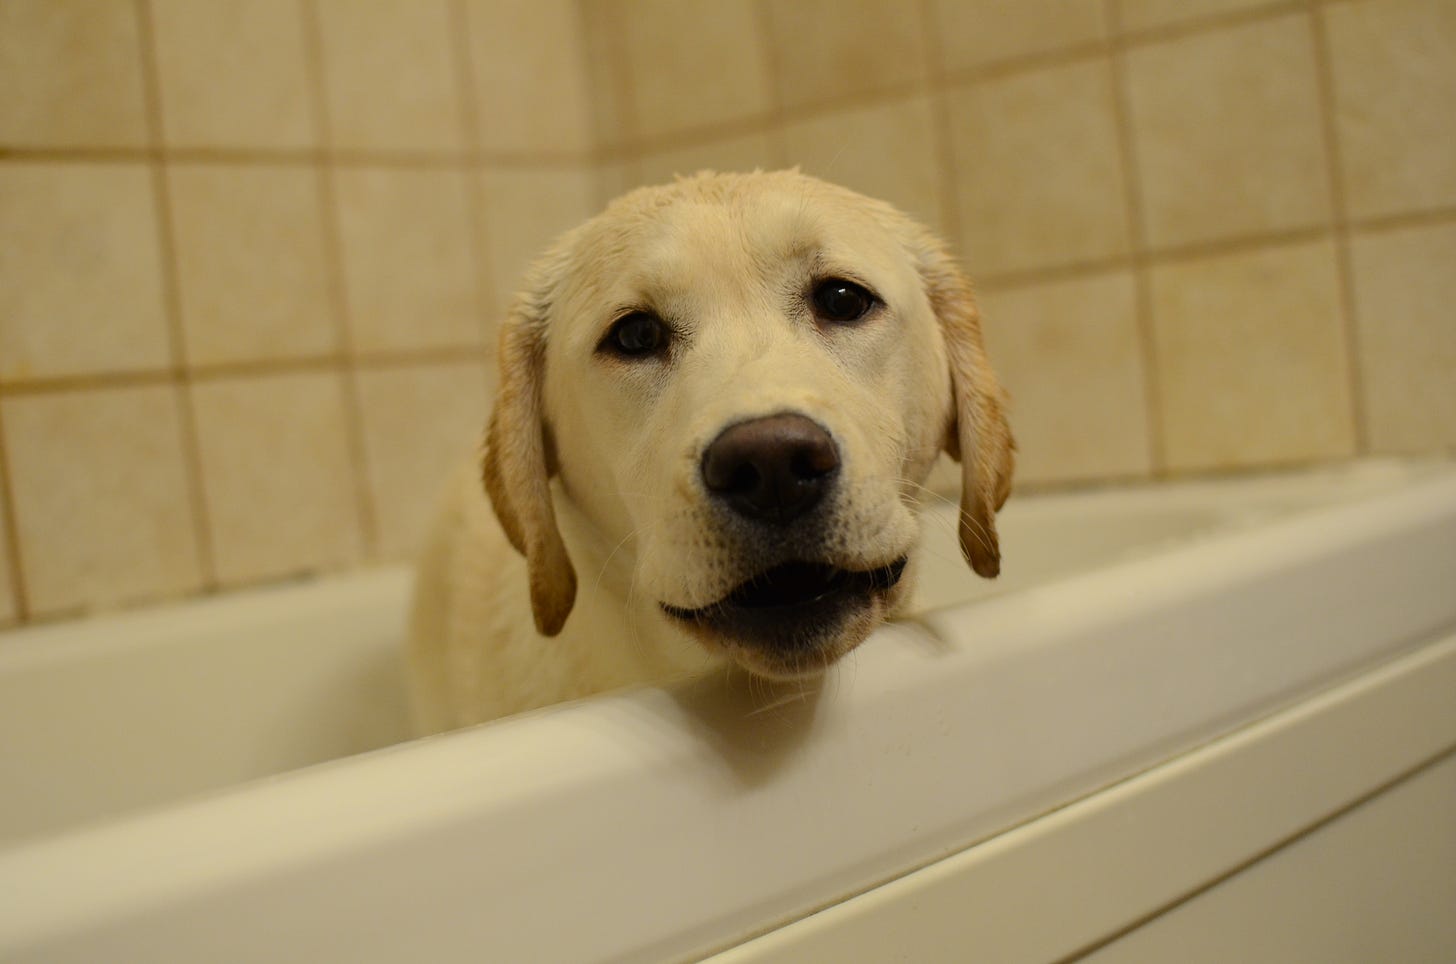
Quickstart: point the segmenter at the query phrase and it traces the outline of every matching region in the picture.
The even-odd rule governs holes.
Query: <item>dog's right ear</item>
[[[531,602],[536,627],[545,637],[559,634],[575,602],[576,577],[558,528],[549,486],[550,472],[543,395],[545,343],[543,300],[522,296],[501,328],[499,343],[500,381],[485,440],[482,467],[483,481],[495,513],[510,542],[527,559]]]

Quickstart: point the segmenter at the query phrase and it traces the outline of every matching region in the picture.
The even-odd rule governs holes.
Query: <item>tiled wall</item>
[[[794,165],[896,202],[950,236],[980,284],[992,358],[1011,388],[1022,486],[1270,467],[1381,453],[1456,451],[1456,5],[1446,0],[1017,0],[698,0],[585,0],[601,31],[614,31],[596,88],[617,137],[608,176],[624,186],[703,166]]]
[[[1456,434],[1456,4],[1440,0],[385,0],[0,0],[0,379],[0,624],[407,555],[442,476],[483,416],[491,329],[526,260],[550,236],[620,190],[696,169],[795,165],[897,203],[950,236],[981,285],[992,357],[1012,388],[1025,486],[1257,468],[1389,452],[1453,452]]]
[[[0,0],[0,528],[0,625],[277,579],[410,553],[446,472],[469,452],[487,407],[494,323],[524,263],[550,236],[588,215],[600,202],[578,8],[569,0],[498,2],[441,0]]]

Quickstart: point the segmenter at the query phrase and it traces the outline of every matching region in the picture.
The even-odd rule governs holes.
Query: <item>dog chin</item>
[[[769,679],[787,680],[816,676],[864,640],[903,593],[906,556],[866,571],[851,571],[816,562],[793,562],[776,566],[744,582],[715,603],[690,610],[662,603],[664,613],[709,649],[728,656],[747,671]]]

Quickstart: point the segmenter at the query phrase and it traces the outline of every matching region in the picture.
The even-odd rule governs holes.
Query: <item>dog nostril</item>
[[[838,448],[824,429],[803,415],[783,414],[739,423],[723,431],[705,450],[700,473],[707,489],[739,514],[752,519],[782,524],[792,521],[813,508],[828,489],[839,466]]]
[[[813,479],[827,474],[838,468],[838,458],[832,447],[816,446],[808,446],[794,453],[790,461],[790,469],[799,479]]]
[[[752,490],[761,485],[762,481],[759,471],[750,463],[743,463],[733,471],[724,489],[730,491],[746,492]]]

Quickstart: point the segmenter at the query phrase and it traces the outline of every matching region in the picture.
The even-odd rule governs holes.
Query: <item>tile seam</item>
[[[4,544],[0,548],[5,554],[9,570],[9,581],[13,607],[13,621],[21,625],[30,621],[31,614],[20,543],[19,516],[11,474],[6,439],[4,406],[0,404],[0,508],[6,528]]]
[[[193,538],[201,592],[215,591],[218,586],[215,548],[202,461],[200,432],[188,370],[188,349],[181,297],[180,265],[167,157],[160,149],[163,133],[160,69],[151,0],[135,0],[133,7],[138,26],[141,68],[151,153],[148,164],[151,173],[164,304],[163,313],[168,332],[172,369],[166,382],[173,387],[173,401],[176,408]]]
[[[1368,453],[1371,449],[1369,414],[1366,409],[1364,377],[1355,284],[1348,205],[1343,178],[1343,152],[1339,138],[1337,106],[1335,94],[1333,57],[1323,7],[1312,1],[1308,9],[1308,25],[1314,58],[1315,77],[1328,182],[1342,332],[1346,353],[1347,380],[1354,449],[1358,453]]]
[[[355,353],[352,325],[344,275],[344,256],[340,212],[335,183],[333,133],[327,95],[322,26],[316,0],[298,0],[304,38],[306,75],[313,122],[323,150],[323,163],[316,167],[320,213],[322,220],[326,281],[342,363],[330,367],[339,374],[345,421],[346,447],[351,468],[351,479],[362,559],[343,560],[342,569],[353,563],[376,558],[378,546],[378,531],[363,427],[362,408],[353,357]]]
[[[1143,404],[1147,427],[1146,450],[1150,476],[1163,477],[1168,472],[1167,428],[1162,400],[1162,372],[1152,291],[1151,266],[1148,255],[1147,210],[1133,114],[1127,50],[1122,37],[1122,13],[1120,0],[1106,0],[1103,8],[1110,37],[1108,59],[1112,98],[1112,110],[1119,148],[1120,166],[1125,196],[1124,212],[1128,225],[1129,258],[1134,284],[1134,312],[1143,371]]]
[[[920,0],[920,9],[928,66],[926,93],[932,115],[932,133],[940,194],[940,234],[947,242],[958,259],[962,258],[966,249],[964,232],[960,220],[960,198],[949,94],[946,83],[942,49],[939,42],[938,23],[932,0]]]
[[[487,352],[493,352],[497,325],[495,304],[501,300],[501,293],[495,290],[488,243],[489,207],[480,170],[473,170],[466,175],[467,225],[471,259],[471,275],[477,314],[477,325]],[[470,16],[465,0],[451,0],[450,15],[455,37],[452,52],[455,62],[454,74],[460,100],[462,132],[469,149],[478,152],[481,142],[479,101],[476,95],[476,69],[470,37]]]

